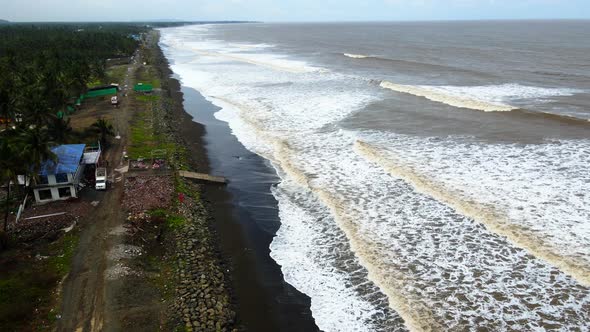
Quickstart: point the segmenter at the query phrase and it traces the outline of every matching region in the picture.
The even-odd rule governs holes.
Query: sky
[[[590,0],[322,0],[158,0],[0,0],[0,18],[12,21],[133,21],[166,19],[189,20],[243,20],[272,22],[321,21],[400,21],[423,20],[469,20],[492,19],[590,19]]]

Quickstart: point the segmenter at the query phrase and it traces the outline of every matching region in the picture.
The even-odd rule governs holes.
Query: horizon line
[[[411,19],[407,20],[399,19],[386,20],[382,19],[370,20],[311,20],[307,21],[299,20],[269,21],[247,20],[234,20],[230,19],[216,20],[197,20],[165,19],[125,20],[97,20],[77,21],[73,20],[37,21],[12,21],[4,19],[0,19],[8,23],[20,24],[41,23],[383,23],[390,22],[395,23],[400,22],[477,22],[512,21],[590,21],[590,18],[494,18],[472,19],[467,18],[463,19]]]

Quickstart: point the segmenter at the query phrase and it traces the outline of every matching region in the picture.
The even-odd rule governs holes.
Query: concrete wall
[[[73,197],[77,197],[76,186],[69,184],[71,185],[64,185],[51,187],[37,188],[33,190],[34,192],[35,199],[37,203],[43,203],[60,200],[64,200]],[[64,197],[60,197],[59,192],[59,188],[70,188],[70,196]],[[41,199],[40,195],[40,191],[43,191],[48,189],[51,193],[51,198]]]
[[[67,199],[71,197],[77,197],[77,191],[76,189],[79,183],[84,170],[84,165],[81,164],[77,169],[76,173],[67,173],[67,182],[58,183],[55,175],[47,175],[48,183],[42,187],[37,188],[33,189],[36,203],[44,203],[59,200],[63,200]],[[71,196],[65,197],[60,197],[59,192],[59,188],[65,188],[69,187],[71,192]],[[41,199],[39,192],[44,190],[50,190],[51,194],[51,198]]]
[[[75,176],[73,173],[68,173],[67,176],[67,182],[58,183],[55,175],[47,175],[48,181],[48,186],[63,185],[70,183],[73,183]]]

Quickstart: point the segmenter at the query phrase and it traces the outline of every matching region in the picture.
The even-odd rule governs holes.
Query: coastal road
[[[112,263],[108,261],[108,253],[122,242],[122,237],[115,231],[122,229],[125,218],[121,205],[123,190],[123,182],[112,182],[106,192],[102,193],[99,204],[92,214],[87,216],[81,223],[81,231],[79,244],[73,258],[71,269],[62,286],[62,297],[61,318],[58,323],[57,331],[114,331],[119,330],[117,320],[112,319],[115,309],[108,305],[110,301],[107,297],[113,293],[107,291],[107,281],[105,277],[105,273]],[[121,106],[113,110],[114,114],[113,121],[114,128],[121,135],[121,139],[112,139],[112,145],[103,156],[108,162],[109,168],[109,174],[117,176],[112,172],[122,164],[122,157],[129,134],[129,123],[133,114],[130,98],[125,94],[121,99]],[[129,65],[125,80],[125,84],[132,87],[133,77],[138,66],[136,60]],[[94,190],[90,188],[85,190]]]

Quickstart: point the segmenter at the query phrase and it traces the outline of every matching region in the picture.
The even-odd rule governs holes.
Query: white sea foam
[[[369,271],[372,279],[388,294],[392,307],[398,311],[412,330],[465,329],[470,326],[485,326],[491,329],[502,330],[508,326],[519,325],[524,329],[538,328],[546,314],[557,320],[566,317],[573,319],[590,305],[590,294],[587,288],[579,288],[574,281],[542,261],[532,258],[500,237],[427,196],[416,192],[399,178],[392,178],[351,151],[355,140],[354,135],[340,132],[305,135],[305,139],[294,141],[280,155],[281,164],[287,164],[299,174],[305,174],[306,184],[330,211],[351,242],[352,248]],[[568,304],[554,301],[564,292],[568,294]],[[549,276],[559,276],[559,283]]]
[[[322,93],[324,76],[300,78],[298,74],[285,71],[275,72],[273,68],[254,67],[239,65],[240,75],[238,80],[236,72],[228,71],[228,64],[221,61],[202,58],[199,66],[190,63],[173,65],[172,70],[181,76],[183,84],[198,89],[212,102],[223,109],[214,115],[220,119],[228,122],[232,131],[247,148],[271,160],[283,142],[273,137],[286,134],[298,135],[304,132],[318,130],[349,115],[351,111],[348,105],[361,105],[367,102],[367,96],[345,92],[330,91],[330,95],[337,95],[339,104]],[[387,298],[373,285],[367,282],[366,271],[358,262],[347,247],[344,235],[335,224],[321,226],[317,221],[318,214],[330,215],[326,209],[309,217],[313,199],[286,200],[285,197],[297,197],[294,191],[290,191],[290,196],[282,188],[293,188],[286,182],[281,184],[274,194],[280,198],[280,210],[283,225],[272,245],[272,255],[283,268],[286,280],[312,297],[312,311],[319,327],[328,331],[385,331],[404,327],[401,319],[386,306]],[[258,83],[270,80],[295,83],[286,85],[273,85],[271,89]],[[335,256],[348,255],[347,262],[336,268]],[[254,87],[258,93],[265,91],[266,96],[259,98],[250,98]],[[295,257],[308,257],[304,261],[292,259]],[[341,252],[334,251],[334,246],[341,246]],[[316,245],[304,245],[303,239]],[[319,246],[318,242],[324,242],[324,246]]]
[[[454,107],[465,108],[484,111],[486,112],[503,111],[510,111],[516,109],[516,107],[498,103],[494,103],[476,99],[465,95],[450,94],[446,91],[434,87],[422,86],[406,85],[398,84],[386,81],[382,81],[380,85],[381,87],[395,91],[412,95],[426,98],[432,101],[443,103]]]
[[[590,285],[590,204],[590,184],[587,167],[590,162],[590,142],[586,140],[578,141],[550,142],[543,144],[522,145],[510,144],[474,144],[468,141],[463,143],[456,139],[442,140],[426,140],[391,134],[375,133],[366,136],[371,143],[357,143],[357,150],[395,175],[403,178],[418,188],[504,235],[518,245],[559,267],[586,285]]]
[[[183,84],[194,88],[223,109],[215,115],[229,124],[231,130],[246,147],[272,161],[283,181],[273,192],[278,201],[282,226],[272,244],[272,257],[281,265],[287,281],[311,297],[313,314],[319,327],[326,331],[389,331],[402,329],[404,325],[413,330],[468,330],[477,327],[492,330],[540,330],[549,326],[566,331],[585,326],[590,318],[590,290],[553,266],[535,257],[429,194],[418,191],[408,179],[388,172],[379,164],[358,153],[354,143],[360,140],[379,145],[387,155],[391,137],[372,132],[352,132],[340,130],[337,122],[362,109],[378,95],[366,82],[330,73],[283,71],[224,58],[203,56],[186,42],[211,38],[211,30],[206,35],[179,28],[163,31],[163,42],[171,35],[181,39],[167,49],[167,56],[174,58],[177,51],[195,51],[195,62],[174,64],[173,70],[181,77]],[[443,148],[426,139],[399,138],[391,144],[412,162],[435,165],[435,150],[453,148],[451,139]],[[489,165],[509,174],[522,174],[519,163],[510,163],[503,169],[504,158],[491,159]],[[488,151],[485,145],[473,143],[473,148],[482,153],[495,153],[508,157],[516,152],[499,145]],[[447,155],[446,169],[432,169],[444,175],[449,167],[463,167],[461,157]],[[533,175],[550,175],[545,184],[563,180],[552,171],[544,173],[535,167],[524,168]],[[521,162],[534,165],[540,150],[531,150]],[[584,254],[590,240],[578,236],[581,246],[573,250]],[[535,218],[535,212],[522,203],[521,216]],[[586,158],[589,148],[581,144],[582,154],[578,156]],[[226,52],[216,41],[215,52]],[[395,312],[387,309],[386,300]],[[556,226],[547,232],[558,231]],[[462,184],[453,183],[454,189]]]
[[[500,85],[474,86],[421,86],[424,87],[458,97],[465,96],[469,98],[491,102],[498,102],[498,103],[524,100],[533,101],[540,103],[553,97],[566,96],[571,96],[582,91],[577,89],[563,88],[547,88],[530,86],[526,86],[518,84],[502,84]]]
[[[343,55],[347,57],[357,59],[362,59],[370,57],[366,55],[356,54],[344,53]]]
[[[483,86],[474,86],[470,87],[462,86],[437,86],[415,85],[406,85],[398,84],[386,81],[382,81],[380,85],[381,87],[395,91],[425,98],[437,102],[456,107],[483,111],[487,112],[510,111],[519,108],[509,104],[515,102],[526,100],[536,103],[540,103],[544,101],[550,101],[549,97],[566,96],[570,96],[581,91],[573,89],[567,89],[547,88],[524,86],[517,84],[510,84]]]

